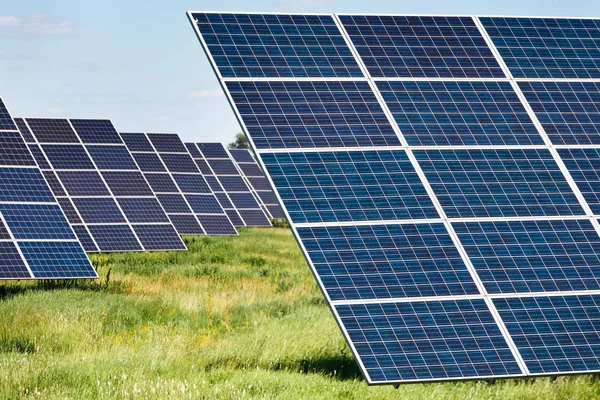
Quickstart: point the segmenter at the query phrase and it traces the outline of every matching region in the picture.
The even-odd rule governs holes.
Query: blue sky
[[[600,2],[596,0],[412,0],[408,1],[348,0],[272,0],[256,1],[110,0],[30,0],[24,1],[0,0],[0,94],[14,117],[55,117],[110,118],[119,131],[176,132],[187,140],[229,142],[240,129],[185,15],[186,10],[228,11],[332,12],[434,14],[473,14],[600,17]]]

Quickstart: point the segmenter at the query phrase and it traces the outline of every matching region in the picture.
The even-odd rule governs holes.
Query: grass
[[[5,282],[0,287],[0,398],[86,399],[99,398],[143,399],[150,398],[217,398],[221,399],[262,398],[384,399],[388,398],[433,399],[572,399],[600,397],[600,381],[592,376],[507,380],[494,383],[474,382],[405,385],[396,390],[388,386],[370,387],[366,385],[288,229],[243,229],[239,237],[203,237],[185,238],[190,252],[96,255],[92,257],[102,278],[92,281]]]

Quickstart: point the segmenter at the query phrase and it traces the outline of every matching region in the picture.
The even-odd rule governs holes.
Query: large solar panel
[[[271,187],[271,185],[251,153],[248,149],[229,149],[230,154],[240,170],[242,174],[246,179],[249,185],[256,195],[264,210],[269,215],[271,219],[284,219],[285,215]]]
[[[237,231],[218,202],[215,196],[198,169],[183,143],[177,134],[143,133],[121,133],[122,137],[143,173],[179,234],[198,235],[236,235]]]
[[[80,243],[51,191],[19,131],[23,129],[23,122],[18,120],[18,130],[1,98],[0,100],[0,275],[0,279],[54,279],[97,278],[96,274]]]
[[[32,133],[29,146],[60,204],[86,251],[94,252],[158,250],[186,250],[185,246],[140,171],[135,161],[110,121],[98,120],[33,119],[24,119],[22,129],[27,129]]]
[[[272,226],[266,213],[240,171],[236,166],[235,162],[229,153],[221,143],[186,143],[186,144],[198,167],[206,177],[208,183],[215,193],[220,204],[235,226]]]
[[[214,47],[214,21],[225,21],[229,40],[243,42],[247,37],[242,14],[189,12],[189,17],[261,166],[270,181],[315,276],[369,384],[538,375],[600,371],[600,195],[600,98],[597,79],[600,71],[600,20],[568,18],[523,18],[368,15],[330,15],[336,26],[330,36],[342,35],[364,74],[347,77],[308,75],[231,75]],[[265,14],[263,18],[285,20],[281,15]],[[229,56],[231,66],[239,61]]]

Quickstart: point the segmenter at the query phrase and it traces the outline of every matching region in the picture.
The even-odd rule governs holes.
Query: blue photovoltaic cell
[[[10,229],[15,239],[20,240],[22,239],[39,240],[49,239],[54,240],[67,240],[76,239],[65,216],[58,205],[52,204],[0,204],[0,212],[6,223]]]
[[[144,133],[119,133],[125,143],[128,149],[132,152],[141,151],[150,152],[154,152],[154,149]]]
[[[215,159],[207,161],[209,164],[213,171],[215,175],[238,175],[240,174],[232,160],[228,159]]]
[[[247,177],[251,176],[260,177],[264,176],[261,169],[256,164],[244,163],[238,163],[238,165],[242,171],[243,174]]]
[[[0,167],[0,202],[40,202],[55,203],[54,197],[39,169],[37,168],[22,168]]]
[[[362,226],[299,227],[297,232],[318,275],[331,300],[354,300],[479,294],[478,290],[449,234],[442,223],[433,224],[406,224]]]
[[[173,193],[174,194],[156,194],[157,198],[165,210],[168,214],[175,213],[192,213],[187,203],[182,195]]]
[[[223,214],[223,210],[221,206],[217,200],[214,195],[199,195],[187,194],[185,197],[194,212],[200,214]]]
[[[137,170],[138,168],[130,153],[125,146],[103,145],[88,145],[86,147],[97,168],[101,170]]]
[[[124,214],[131,223],[167,223],[170,221],[156,198],[118,198],[117,201]]]
[[[197,219],[193,214],[170,214],[169,217],[173,225],[178,233],[182,235],[204,235],[204,232]]]
[[[111,122],[108,120],[78,119],[71,119],[70,121],[83,143],[90,144],[122,144],[123,142]]]
[[[600,78],[600,20],[568,18],[489,17],[481,17],[480,20],[511,73],[516,78]]]
[[[433,16],[412,16],[340,15],[339,17],[361,58],[372,76],[377,77],[482,78],[505,78],[504,74],[479,30],[471,17]]]
[[[404,150],[394,151],[352,151],[262,154],[262,159],[293,222],[298,223],[317,222],[359,221],[440,218],[432,202]]]
[[[359,81],[323,82],[306,81],[296,82],[225,82],[234,103],[257,149],[288,148],[343,147],[401,145],[398,138],[368,83]]]
[[[223,77],[363,77],[362,72],[343,36],[331,15],[237,14],[193,13],[191,17],[201,34],[209,52]]]
[[[94,223],[99,223],[103,224],[108,223],[125,223],[126,221],[121,211],[113,198],[73,198],[72,200],[84,222],[89,224]]]
[[[101,171],[102,176],[115,196],[154,196],[154,194],[148,185],[148,184],[140,172],[137,171],[127,172]]]
[[[70,196],[110,196],[110,193],[98,172],[94,171],[57,171],[56,173],[65,189]]]
[[[38,166],[42,169],[51,169],[51,167],[48,161],[42,151],[39,145],[31,144],[28,146]]]
[[[33,143],[36,141],[31,132],[22,118],[15,118],[14,120],[16,124],[26,143]]]
[[[237,235],[237,232],[235,228],[232,223],[226,215],[198,215],[197,217],[206,232],[207,235]]]
[[[255,197],[249,192],[245,193],[228,193],[230,199],[234,205],[238,209],[256,209],[260,208],[260,207]]]
[[[88,225],[89,232],[93,236],[101,251],[141,251],[143,250],[134,234],[130,226],[124,224],[118,225]]]
[[[81,224],[82,221],[74,206],[69,198],[56,198],[69,223],[74,224]]]
[[[262,177],[248,177],[248,179],[251,185],[254,189],[258,191],[262,191],[271,190],[271,186],[267,179]]]
[[[87,252],[95,252],[99,251],[88,231],[86,227],[81,225],[71,225],[77,237],[83,248]]]
[[[82,145],[51,145],[43,144],[42,148],[47,158],[54,169],[79,170],[92,170],[96,169],[89,156]]]
[[[25,279],[32,278],[15,244],[11,242],[0,242],[0,279]]]
[[[553,144],[558,145],[581,145],[600,144],[600,84],[596,82],[518,82],[519,86]],[[600,32],[598,32],[598,41],[600,44]],[[598,52],[600,62],[600,48]]]
[[[207,175],[212,175],[213,173],[208,164],[206,160],[202,159],[194,159],[195,162],[202,174]]]
[[[600,149],[592,148],[572,148],[570,149],[557,149],[558,153],[565,164],[577,186],[594,214],[600,214]]]
[[[219,193],[215,193],[215,196],[223,208],[228,209],[234,208],[233,207],[233,205],[226,194],[223,192]]]
[[[250,190],[243,178],[240,176],[219,176],[218,179],[221,184],[223,188],[226,192],[234,192],[236,191],[241,192],[245,192],[250,193]]]
[[[54,196],[66,196],[66,193],[63,188],[56,175],[53,171],[42,171],[42,173],[48,184],[51,189]]]
[[[233,158],[237,163],[255,163],[255,161],[252,155],[251,154],[249,149],[229,149],[229,152]]]
[[[134,225],[133,228],[141,242],[146,250],[187,250],[173,226],[165,224],[161,225]]]
[[[131,153],[136,162],[142,172],[165,172],[167,171],[161,160],[157,154],[149,153]]]
[[[600,370],[600,295],[579,295],[577,296],[564,296],[505,298],[494,299],[494,303],[523,359],[532,374],[543,374],[563,372],[583,372]]]
[[[279,204],[275,205],[271,205],[267,204],[266,207],[273,218],[278,219],[284,219],[287,217],[286,216],[283,210]]]
[[[273,192],[269,191],[260,191],[262,192],[257,192],[257,194],[263,204],[267,205],[274,204],[276,205],[278,201],[276,196]]]
[[[584,211],[548,149],[466,149],[464,150],[415,150],[414,154],[448,217],[453,218],[479,217],[556,216],[583,215]]]
[[[35,137],[39,143],[80,143],[79,139],[66,119],[45,119],[27,118],[26,121]]]
[[[36,164],[27,146],[18,132],[0,132],[0,165],[7,166],[35,166]]]
[[[219,182],[219,181],[216,176],[212,176],[206,175],[204,177],[211,190],[214,192],[218,192],[223,191],[223,188]]]
[[[11,239],[11,236],[7,229],[5,225],[0,220],[0,239],[9,240]]]
[[[457,300],[371,304],[336,305],[335,309],[366,370],[370,383],[397,381],[519,375],[521,371],[512,353],[483,298],[472,300]]]
[[[195,159],[199,159],[203,158],[203,157],[195,143],[184,143],[185,146],[189,154]],[[201,169],[202,173],[206,173],[203,169],[202,171]],[[202,160],[201,160],[201,161],[205,162]]]
[[[155,193],[178,193],[179,191],[173,180],[170,175],[165,173],[166,174],[143,174],[151,188]]]
[[[193,160],[189,154],[178,154],[164,153],[159,155],[166,166],[168,171],[172,173],[198,173],[199,171],[196,165]]]
[[[182,193],[195,193],[199,194],[206,193],[212,193],[207,183],[203,177],[198,173],[196,174],[173,174],[172,176],[174,180],[175,180]]]
[[[223,202],[219,200],[220,203],[223,207],[227,216],[235,227],[244,227],[245,225],[244,221],[241,218],[237,211],[232,209],[227,209]],[[219,197],[217,194],[217,198]]]
[[[533,123],[521,101],[509,82],[470,82],[464,81],[448,82],[440,81],[390,82],[377,82],[377,86],[408,144],[413,146],[452,145],[543,145],[544,141]]]
[[[9,130],[13,131],[17,130],[17,129],[14,122],[5,105],[2,99],[0,99],[0,130]]]
[[[224,147],[222,143],[198,143],[197,146],[202,153],[203,157],[207,159],[217,159],[215,158],[229,159],[229,155]]]
[[[587,220],[547,220],[525,221],[457,222],[452,225],[478,274],[489,293],[513,293],[594,290],[600,289],[600,237],[591,222]]]
[[[270,221],[267,217],[263,210],[257,204],[255,209],[238,209],[238,213],[243,220],[246,226],[264,226],[268,227],[272,226]]]
[[[154,147],[155,151],[159,153],[167,152],[170,153],[187,153],[187,149],[177,134],[172,134],[152,133],[147,135],[148,137]]]
[[[35,278],[96,278],[97,276],[79,242],[19,242],[19,246]]]

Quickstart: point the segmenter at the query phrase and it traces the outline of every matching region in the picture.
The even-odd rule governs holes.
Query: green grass
[[[396,390],[389,386],[371,387],[366,385],[288,229],[243,229],[239,237],[185,238],[190,252],[100,255],[92,256],[102,278],[95,281],[8,282],[0,285],[0,398],[86,399],[103,398],[143,399],[150,398],[268,398],[379,399],[383,398],[424,399],[571,399],[600,397],[600,381],[591,376],[550,379],[505,380],[494,383],[474,382],[405,385]]]

